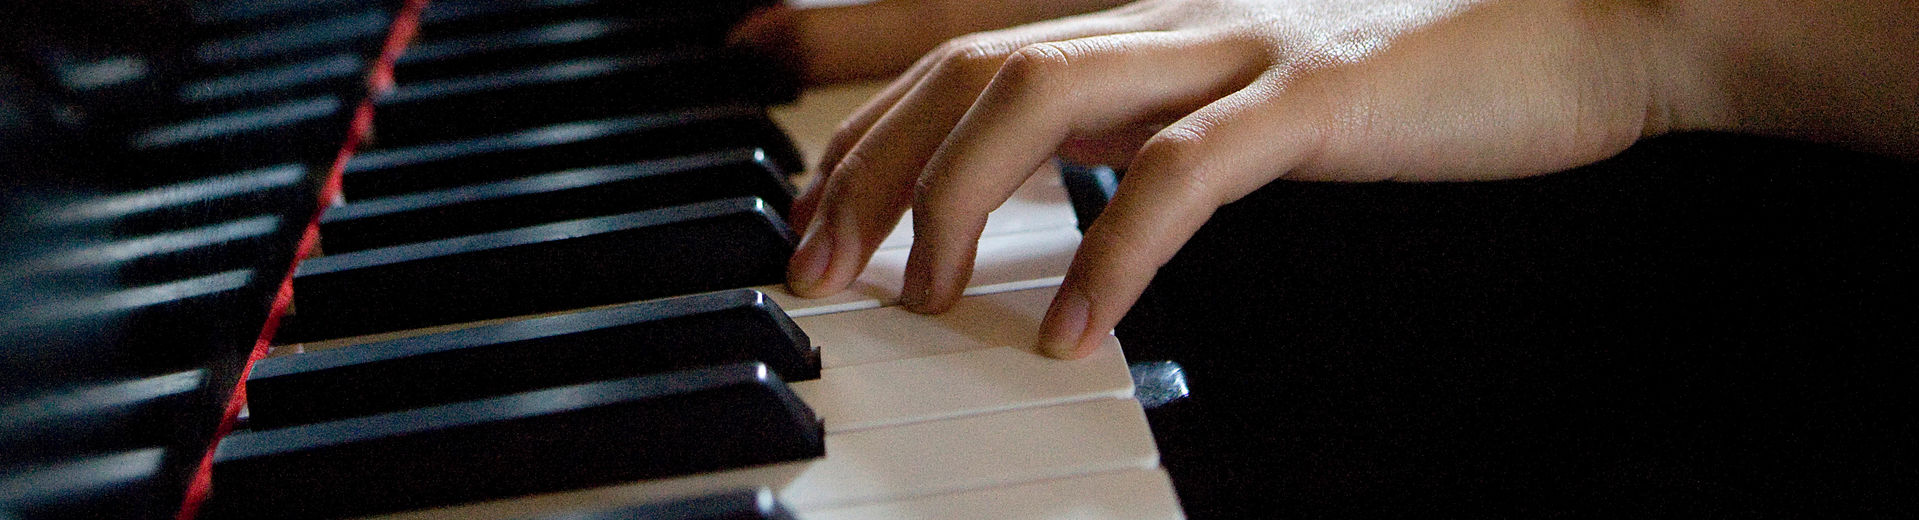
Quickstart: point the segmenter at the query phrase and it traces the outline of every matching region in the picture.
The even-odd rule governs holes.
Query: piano
[[[991,219],[974,285],[953,313],[922,317],[894,307],[908,232],[892,235],[854,289],[822,300],[793,299],[778,288],[776,267],[792,236],[779,217],[804,164],[846,109],[872,93],[872,84],[799,90],[776,64],[715,45],[718,31],[755,1],[94,0],[0,5],[0,442],[0,518],[206,518],[385,516],[401,518],[1113,518],[1597,514],[1615,516],[1868,515],[1915,510],[1913,387],[1911,271],[1919,262],[1912,164],[1775,139],[1707,134],[1667,135],[1575,172],[1509,182],[1437,185],[1276,183],[1222,210],[1161,273],[1103,351],[1080,362],[1048,361],[1021,350],[1113,171],[1038,176]],[[1197,399],[1181,400],[1180,365],[1194,370]]]
[[[0,230],[0,389],[0,518],[976,518],[1183,518],[1118,340],[1082,361],[1053,361],[1029,350],[1036,325],[1079,240],[1073,210],[1059,175],[1039,175],[989,221],[974,285],[953,313],[922,317],[895,306],[910,229],[889,238],[855,288],[827,299],[796,299],[779,286],[795,237],[783,216],[822,131],[874,85],[802,92],[782,64],[719,44],[727,26],[764,1],[398,0],[109,2],[10,7],[0,111],[5,228]],[[1154,404],[1181,396],[1178,377],[1163,378]]]

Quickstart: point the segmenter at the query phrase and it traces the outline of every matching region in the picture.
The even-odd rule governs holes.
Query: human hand
[[[1082,357],[1116,325],[1156,272],[1218,208],[1277,178],[1339,181],[1504,179],[1555,171],[1602,159],[1667,126],[1669,94],[1687,78],[1662,72],[1675,67],[1642,2],[1593,0],[1420,1],[1392,0],[1147,0],[1113,10],[964,36],[929,53],[844,123],[829,144],[818,171],[826,176],[796,202],[792,221],[806,233],[789,269],[789,284],[800,296],[825,296],[849,285],[910,204],[915,232],[901,304],[917,312],[940,312],[953,305],[966,285],[986,216],[1054,154],[1131,166],[1112,201],[1086,235],[1041,329],[1041,351],[1060,357]]]

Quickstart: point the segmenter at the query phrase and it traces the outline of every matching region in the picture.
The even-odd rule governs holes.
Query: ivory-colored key
[[[974,273],[969,280],[967,295],[984,294],[1037,287],[1057,286],[1071,261],[1080,241],[1080,233],[1070,226],[984,237],[980,242]],[[905,247],[876,251],[865,272],[846,290],[831,296],[814,299],[801,299],[786,292],[783,286],[763,286],[756,288],[767,293],[792,316],[796,317],[894,305],[903,286],[903,273],[909,250]]]
[[[893,307],[794,318],[794,323],[807,333],[820,350],[822,367],[829,368],[935,355],[1000,346],[1029,345],[1035,341],[1040,318],[1057,289],[1047,287],[962,298],[949,312],[937,315],[924,315]]]
[[[1006,202],[990,213],[981,236],[993,236],[1060,227],[1072,227],[1077,222],[1057,169],[1050,164],[1043,167],[1018,188]],[[912,237],[912,212],[908,211],[901,221],[882,243],[880,249],[900,248],[910,246]]]
[[[1000,347],[823,370],[821,379],[788,384],[824,420],[829,433],[842,432],[1100,398],[1131,399],[1134,385],[1116,341],[1109,341],[1087,358],[1069,361],[1046,358],[1021,347]]]
[[[520,517],[536,513],[640,503],[760,486],[773,488],[783,503],[800,510],[849,507],[1130,469],[1156,468],[1159,458],[1141,408],[1128,398],[1095,400],[880,428],[828,434],[825,459],[510,499],[392,515],[390,518],[479,520]]]
[[[1006,486],[842,508],[797,511],[802,520],[964,520],[988,518],[1000,520],[1168,520],[1184,518],[1166,472],[1159,469],[1130,469]]]

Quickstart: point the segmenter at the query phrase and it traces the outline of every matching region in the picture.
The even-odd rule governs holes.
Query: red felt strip
[[[246,405],[246,380],[254,364],[267,356],[280,323],[293,301],[293,277],[300,261],[314,254],[319,242],[319,222],[325,210],[342,196],[341,180],[347,163],[365,138],[371,134],[373,122],[373,104],[370,96],[358,105],[347,133],[328,171],[311,218],[305,228],[294,259],[282,278],[264,324],[225,408],[224,414],[211,443],[203,455],[176,515],[176,520],[193,520],[212,491],[212,463],[219,441],[233,430],[240,410]],[[395,17],[379,57],[373,65],[369,85],[372,92],[380,92],[392,88],[394,62],[416,33],[420,14],[428,0],[407,0]]]

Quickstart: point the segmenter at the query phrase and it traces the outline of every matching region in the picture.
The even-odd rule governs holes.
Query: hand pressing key
[[[914,211],[914,236],[901,303],[915,312],[937,313],[953,305],[967,284],[985,217],[1055,153],[1085,161],[1130,165],[1113,201],[1087,234],[1043,323],[1041,351],[1066,359],[1089,353],[1131,307],[1153,275],[1218,208],[1276,179],[1347,181],[1450,181],[1513,178],[1562,170],[1610,157],[1642,137],[1679,129],[1743,130],[1825,139],[1879,151],[1913,154],[1919,83],[1898,57],[1915,55],[1912,2],[1834,7],[1817,3],[1752,6],[1730,1],[1570,0],[1145,0],[1121,8],[955,38],[926,55],[842,125],[817,169],[826,176],[795,204],[793,223],[806,232],[789,269],[789,284],[801,296],[824,296],[849,285],[909,205]],[[1855,19],[1888,20],[1884,26],[1841,27],[1836,36],[1810,36],[1795,30],[1749,32],[1748,23],[1773,27]],[[1811,97],[1840,99],[1811,112],[1777,100],[1781,87]],[[1857,72],[1880,81],[1865,84],[1800,73],[1819,66]],[[1893,37],[1868,48],[1853,41],[1876,30]]]

